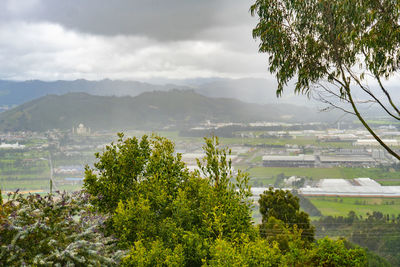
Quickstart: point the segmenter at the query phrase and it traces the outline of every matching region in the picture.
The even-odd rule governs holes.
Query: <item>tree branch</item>
[[[387,152],[388,152],[398,160],[400,161],[400,155],[398,154],[394,151],[385,143],[381,140],[381,139],[372,129],[366,122],[359,112],[352,97],[350,89],[350,85],[346,77],[341,64],[339,64],[339,68],[340,68],[343,81],[346,86],[344,89],[346,90],[347,96],[355,113],[355,114],[360,121],[363,125],[368,131],[378,142],[382,147],[384,147]]]
[[[363,118],[359,112],[353,100],[350,90],[350,88],[346,88],[346,93],[347,91],[348,98],[357,117],[363,125],[374,138],[378,141],[381,146],[385,148],[386,152],[387,151],[393,156],[400,161],[400,155],[398,154],[393,150],[385,143],[381,140],[379,136],[373,131]]]
[[[352,73],[350,69],[346,66],[345,68],[352,78],[364,92],[365,92],[371,97],[384,109],[387,114],[394,118],[398,120],[400,120],[400,117],[395,115],[387,109],[385,105],[367,88],[363,85],[362,84],[356,76]],[[400,111],[399,114],[400,116]],[[379,83],[379,80],[378,81]],[[390,99],[390,96],[389,97]]]
[[[397,107],[392,100],[392,99],[390,95],[384,87],[381,81],[379,76],[375,74],[374,74],[379,84],[381,89],[384,93],[388,99],[389,102],[395,111],[400,115],[400,111]],[[399,120],[400,120],[400,117],[395,117]]]

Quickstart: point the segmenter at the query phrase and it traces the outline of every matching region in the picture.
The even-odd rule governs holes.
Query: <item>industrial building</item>
[[[376,164],[376,162],[372,157],[366,156],[358,156],[360,155],[354,156],[349,155],[345,156],[325,156],[321,155],[320,157],[319,155],[319,161],[322,166],[344,166],[348,167],[363,166],[372,166]]]
[[[262,161],[263,159],[263,166],[268,167],[314,167],[315,165],[316,159],[314,155],[307,155],[302,154],[294,156],[282,155],[269,155],[263,156]]]

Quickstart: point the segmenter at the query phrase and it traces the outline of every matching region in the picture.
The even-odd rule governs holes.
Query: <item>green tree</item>
[[[336,241],[326,238],[324,238],[320,240],[319,239],[317,248],[314,251],[313,249],[312,262],[319,264],[316,266],[368,266],[367,258],[365,250],[358,248],[352,248],[350,249],[345,246],[345,240],[336,240]]]
[[[398,99],[392,99],[390,92],[385,85],[385,79],[391,78],[400,68],[400,8],[399,1],[387,0],[256,0],[250,9],[252,14],[259,16],[259,21],[253,32],[253,37],[260,39],[259,52],[269,54],[269,71],[275,74],[278,82],[277,95],[281,95],[284,87],[291,80],[296,77],[295,91],[319,98],[323,103],[328,104],[328,108],[338,108],[355,115],[369,132],[391,155],[400,160],[400,155],[382,141],[366,121],[360,110],[361,105],[374,103],[384,111],[389,118],[400,121],[400,112]]]
[[[275,235],[284,234],[283,228],[279,224],[276,219],[286,224],[289,229],[298,229],[301,233],[302,239],[308,242],[314,242],[314,227],[311,225],[308,214],[300,210],[299,198],[286,190],[282,190],[271,188],[260,195],[259,203],[260,207],[260,212],[262,216],[262,223],[260,226],[260,235],[266,237],[274,237]]]
[[[103,154],[96,153],[95,156],[98,160],[94,165],[94,169],[86,165],[84,183],[84,190],[92,196],[91,201],[94,205],[102,211],[113,212],[117,206],[119,201],[127,199],[136,192],[136,188],[142,177],[147,171],[146,167],[151,155],[150,143],[146,135],[140,141],[135,137],[124,140],[124,134],[118,134],[119,138],[117,144],[112,143],[106,147]],[[155,154],[166,153],[168,151],[160,151],[155,149]],[[150,167],[148,172],[151,172]]]
[[[173,264],[191,266],[198,266],[202,264],[202,260],[209,259],[210,247],[218,237],[231,242],[239,239],[243,234],[252,238],[257,235],[251,221],[250,189],[248,185],[248,175],[240,172],[234,176],[229,159],[229,150],[220,147],[217,138],[206,139],[204,148],[206,157],[198,162],[200,171],[190,173],[181,159],[181,155],[175,153],[173,143],[167,139],[156,136],[149,138],[145,135],[140,141],[135,138],[124,138],[121,134],[118,142],[106,148],[102,155],[97,156],[99,160],[94,169],[87,168],[84,189],[92,195],[91,202],[103,212],[113,214],[110,232],[120,239],[120,244],[130,249],[130,253],[124,261],[125,265],[137,265],[139,259],[143,259],[143,264],[148,266]]]

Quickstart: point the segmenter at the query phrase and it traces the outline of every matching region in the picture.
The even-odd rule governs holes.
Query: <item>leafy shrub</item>
[[[230,241],[245,233],[253,237],[256,233],[251,221],[251,206],[248,198],[250,190],[247,184],[248,176],[242,173],[234,174],[228,157],[229,151],[219,147],[218,138],[207,139],[204,148],[206,157],[198,162],[200,171],[189,172],[179,153],[175,154],[173,142],[155,135],[150,138],[145,136],[140,140],[133,138],[124,139],[121,134],[118,142],[106,148],[102,155],[98,155],[99,162],[94,165],[94,169],[87,168],[84,187],[86,191],[92,195],[91,202],[102,211],[113,214],[111,230],[120,240],[121,244],[131,248],[128,258],[132,264],[144,254],[151,258],[155,255],[159,255],[159,260],[163,262],[177,253],[184,256],[184,265],[199,266],[210,254],[209,249],[214,240],[220,237]],[[158,263],[150,261],[149,265]],[[179,260],[182,256],[176,256]]]
[[[2,206],[0,221],[0,262],[8,266],[39,265],[54,265],[58,266],[75,265],[81,266],[98,265],[116,265],[124,254],[116,248],[116,240],[110,237],[106,237],[100,232],[106,216],[90,212],[86,194],[78,193],[71,195],[64,193],[51,194],[43,196],[37,194],[25,196],[17,193]]]

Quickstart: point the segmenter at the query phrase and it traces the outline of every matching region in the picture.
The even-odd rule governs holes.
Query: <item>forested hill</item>
[[[134,97],[95,96],[84,93],[71,93],[63,95],[49,95],[23,104],[15,108],[0,114],[0,130],[26,130],[41,131],[55,128],[62,129],[68,129],[82,123],[95,130],[102,130],[113,129],[117,130],[136,129],[154,129],[170,125],[188,125],[207,120],[218,122],[241,122],[270,121],[303,122],[321,119],[321,115],[308,108],[285,104],[279,104],[261,105],[245,103],[234,99],[218,98],[209,98],[189,90],[172,90],[170,91],[161,91],[147,92]],[[322,114],[326,117],[332,114]]]

